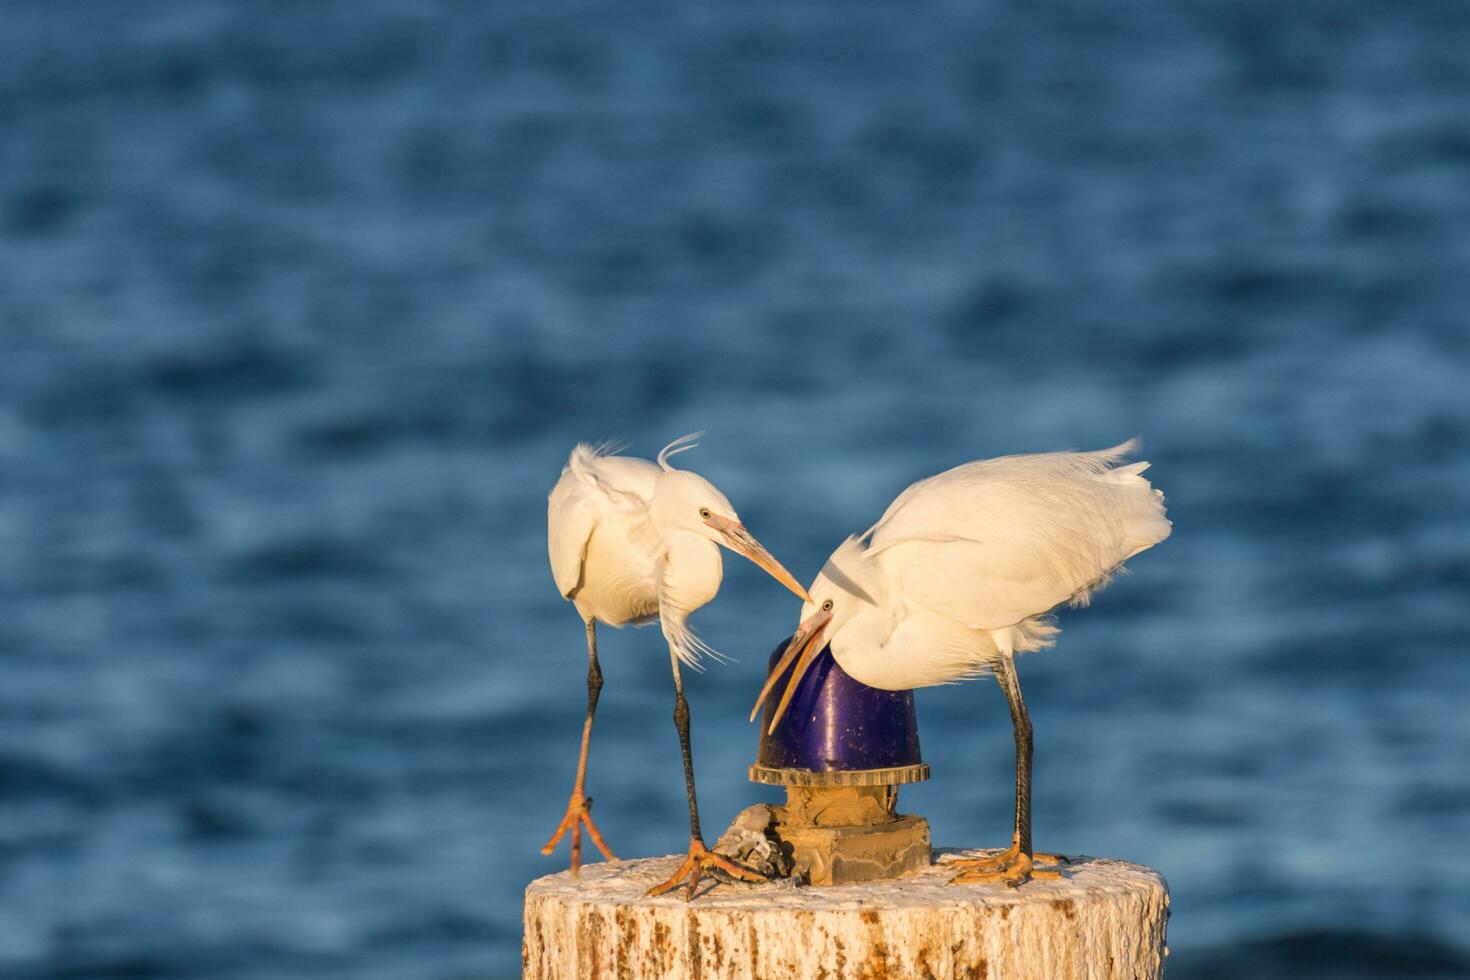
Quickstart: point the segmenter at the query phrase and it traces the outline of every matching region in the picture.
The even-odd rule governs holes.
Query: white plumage
[[[1082,605],[1127,559],[1169,537],[1163,498],[1141,475],[1149,464],[1116,465],[1136,447],[1131,441],[1101,452],[1016,455],[969,463],[911,485],[866,533],[848,539],[834,552],[810,589],[812,602],[802,606],[803,621],[816,614],[826,600],[833,603],[824,633],[840,666],[868,686],[896,690],[947,683],[987,672],[999,656],[1051,646],[1059,629],[1043,617],[1062,603]]]
[[[616,627],[659,622],[673,654],[684,664],[698,668],[702,654],[718,655],[695,635],[687,621],[690,614],[715,598],[723,579],[720,544],[750,558],[801,597],[806,592],[745,529],[728,499],[701,475],[673,468],[669,458],[697,446],[695,434],[676,440],[659,453],[657,462],[617,455],[613,444],[575,446],[548,501],[548,553],[558,592],[573,603],[585,622],[599,622]]]
[[[657,619],[659,607],[656,572],[662,541],[653,526],[649,510],[660,469],[654,463],[642,459],[612,455],[615,447],[608,444],[594,446],[583,443],[573,449],[560,478],[548,497],[548,553],[555,583],[562,596],[572,601],[585,622],[598,621],[614,626],[645,625]]]
[[[786,665],[797,663],[770,724],[773,730],[805,670],[826,642],[839,666],[856,680],[878,689],[901,690],[946,683],[996,672],[1017,720],[1018,750],[1024,729],[1027,796],[1029,792],[1030,729],[1012,664],[1014,654],[1052,645],[1059,631],[1047,615],[1064,602],[1082,606],[1129,558],[1166,539],[1171,531],[1162,496],[1142,475],[1149,464],[1121,462],[1137,447],[1133,440],[1100,452],[1019,455],[968,463],[909,486],[866,533],[849,538],[833,553],[811,587],[797,632],[757,702],[757,711]],[[1024,837],[1029,862],[1029,799],[1023,832],[1018,795],[1018,839]]]
[[[543,851],[549,854],[566,829],[572,830],[572,870],[578,868],[581,829],[584,825],[607,857],[613,857],[588,817],[584,786],[590,730],[602,679],[596,651],[596,623],[617,627],[659,622],[670,652],[676,692],[676,720],[684,753],[691,815],[691,863],[720,864],[722,860],[704,852],[698,829],[688,737],[688,717],[678,665],[698,666],[702,654],[718,655],[694,634],[687,621],[690,614],[716,597],[723,578],[720,545],[746,556],[805,600],[806,592],[746,529],[727,498],[702,476],[672,467],[670,458],[695,446],[695,436],[686,436],[663,448],[655,462],[617,455],[614,446],[576,445],[548,499],[548,554],[557,591],[575,606],[587,629],[589,701],[577,778],[566,816]]]

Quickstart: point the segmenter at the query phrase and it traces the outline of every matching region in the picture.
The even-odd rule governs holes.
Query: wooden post
[[[1169,896],[1162,876],[1149,868],[1118,861],[1077,857],[1063,880],[1035,880],[1013,890],[1003,885],[950,885],[954,872],[941,863],[899,879],[826,887],[704,885],[693,903],[677,897],[644,898],[643,892],[672,873],[682,856],[584,866],[578,881],[565,872],[536,880],[525,890],[523,972],[530,980],[594,980],[598,978],[726,978],[730,980],[936,978],[1136,980],[1163,977]],[[980,855],[991,852],[941,852],[935,857]]]

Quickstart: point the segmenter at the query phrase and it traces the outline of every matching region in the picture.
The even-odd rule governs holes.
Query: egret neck
[[[722,584],[723,568],[719,545],[695,533],[681,530],[668,533],[660,583],[660,601],[662,607],[687,613],[702,607],[715,598]]]

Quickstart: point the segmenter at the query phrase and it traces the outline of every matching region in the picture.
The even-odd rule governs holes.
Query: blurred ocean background
[[[644,456],[691,429],[708,435],[686,462],[723,487],[753,531],[803,580],[912,480],[985,455],[1108,445],[1140,433],[1176,530],[1085,610],[1063,613],[1060,647],[1020,663],[1036,730],[1036,846],[1137,860],[1162,869],[1174,890],[1170,977],[1466,977],[1470,965],[1470,4],[1221,0],[930,4],[608,4],[10,0],[0,30],[0,978],[488,978],[518,973],[520,889],[567,860],[538,854],[570,791],[585,695],[583,631],[545,564],[544,499],[574,441],[621,437]],[[656,631],[602,631],[606,676],[588,781],[601,827],[626,857],[682,851],[687,834],[667,656]],[[779,795],[745,782],[757,734],[744,720],[771,647],[795,626],[795,601],[747,562],[727,557],[724,592],[694,619],[709,643],[738,659],[689,680],[701,804],[712,837],[740,807]],[[902,794],[945,845],[1001,846],[1010,835],[1012,743],[1004,698],[987,682],[920,693],[921,736],[935,778]]]

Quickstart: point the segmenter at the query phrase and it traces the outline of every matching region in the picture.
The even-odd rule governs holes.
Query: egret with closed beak
[[[706,850],[700,830],[690,742],[688,705],[683,692],[680,664],[698,667],[701,655],[715,653],[688,627],[688,615],[715,598],[723,578],[720,545],[748,558],[805,601],[810,597],[785,568],[748,532],[725,495],[700,475],[672,467],[670,458],[695,446],[697,434],[677,439],[659,453],[656,462],[615,454],[615,447],[580,444],[574,448],[548,501],[548,551],[554,579],[561,596],[573,603],[585,625],[588,655],[588,702],[574,787],[563,819],[541,851],[550,855],[565,832],[571,832],[571,870],[575,876],[580,864],[582,827],[607,859],[616,859],[592,819],[585,784],[591,729],[603,678],[597,656],[596,623],[614,626],[660,624],[669,648],[676,694],[674,718],[682,750],[690,821],[688,857],[673,877],[649,892],[660,895],[689,879],[687,897],[692,897],[703,871],[712,867],[741,880],[760,881],[765,878]]]

